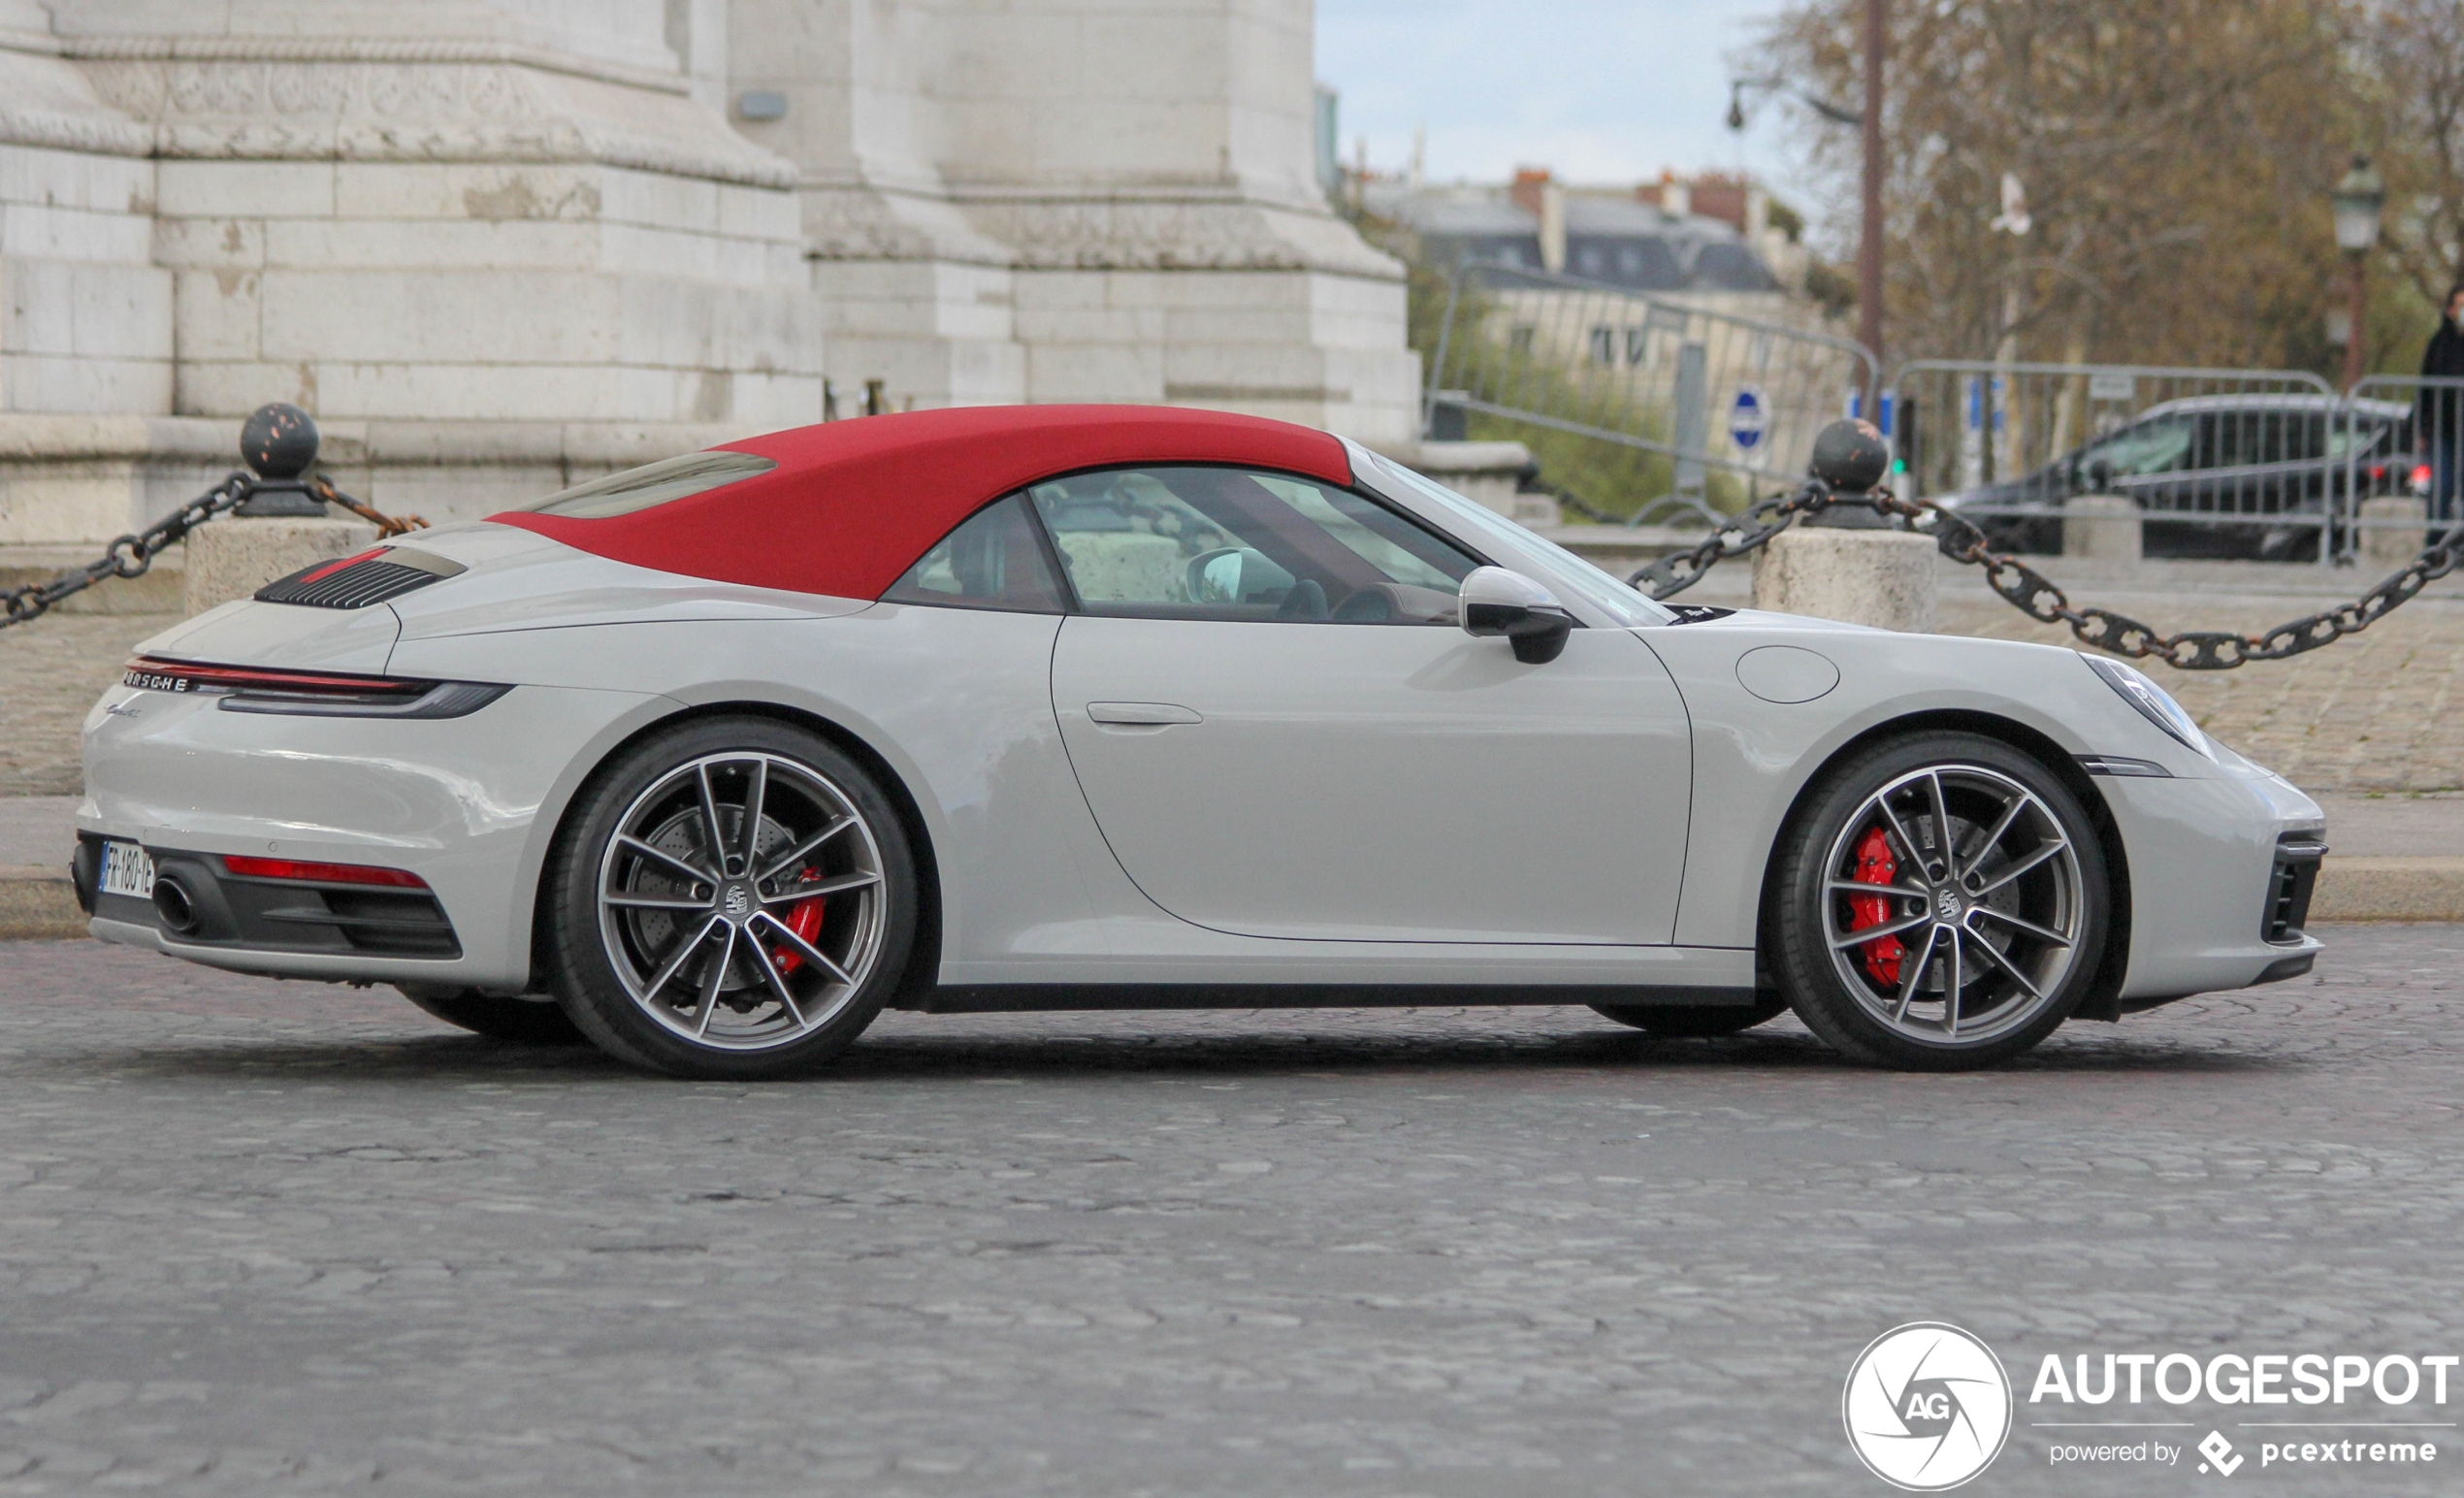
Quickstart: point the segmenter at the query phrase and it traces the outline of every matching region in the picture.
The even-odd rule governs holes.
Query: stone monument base
[[[1937,589],[1934,570],[1935,541],[1929,537],[1899,531],[1810,528],[1799,525],[1782,533],[1753,554],[1753,606],[1910,633],[1930,633],[1935,629]]]

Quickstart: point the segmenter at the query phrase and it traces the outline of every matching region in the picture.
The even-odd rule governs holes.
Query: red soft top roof
[[[598,555],[654,570],[750,585],[848,598],[877,599],[937,540],[982,505],[1029,484],[1074,471],[1118,465],[1231,464],[1288,472],[1342,485],[1351,480],[1342,442],[1325,433],[1288,423],[1223,412],[1153,407],[1048,405],[954,408],[852,419],[779,432],[721,446],[774,459],[776,471],[618,517],[582,518],[515,510],[488,517]]]

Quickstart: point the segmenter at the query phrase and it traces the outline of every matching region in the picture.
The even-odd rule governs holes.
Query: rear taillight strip
[[[423,720],[459,718],[474,712],[511,691],[510,685],[469,682],[437,682],[422,696],[408,699],[299,696],[268,693],[239,693],[223,697],[217,705],[221,711],[290,716],[373,718]]]
[[[176,692],[225,691],[266,691],[298,694],[340,694],[358,696],[417,697],[437,685],[433,681],[379,676],[322,673],[270,668],[219,666],[140,656],[124,669],[123,684],[140,689]]]
[[[504,684],[339,674],[221,666],[141,657],[124,668],[123,686],[143,690],[215,696],[219,710],[267,715],[407,719],[418,720],[459,718],[481,709],[512,689]]]

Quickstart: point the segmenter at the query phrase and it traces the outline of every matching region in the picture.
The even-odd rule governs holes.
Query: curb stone
[[[2321,866],[2309,915],[2310,922],[2464,922],[2464,857],[2337,857],[2331,854]]]
[[[86,935],[87,919],[79,908],[67,871],[36,865],[0,865],[0,940],[79,938]]]

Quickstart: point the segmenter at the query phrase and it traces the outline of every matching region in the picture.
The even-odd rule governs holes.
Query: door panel
[[[1561,658],[1539,668],[1516,664],[1505,642],[1443,628],[1072,616],[1063,623],[1054,662],[1054,703],[1066,748],[1102,831],[1130,877],[1165,910],[1203,927],[1259,936],[1402,940],[1669,943],[1687,833],[1691,754],[1685,711],[1666,669],[1642,641],[1620,630],[1578,630]]]

